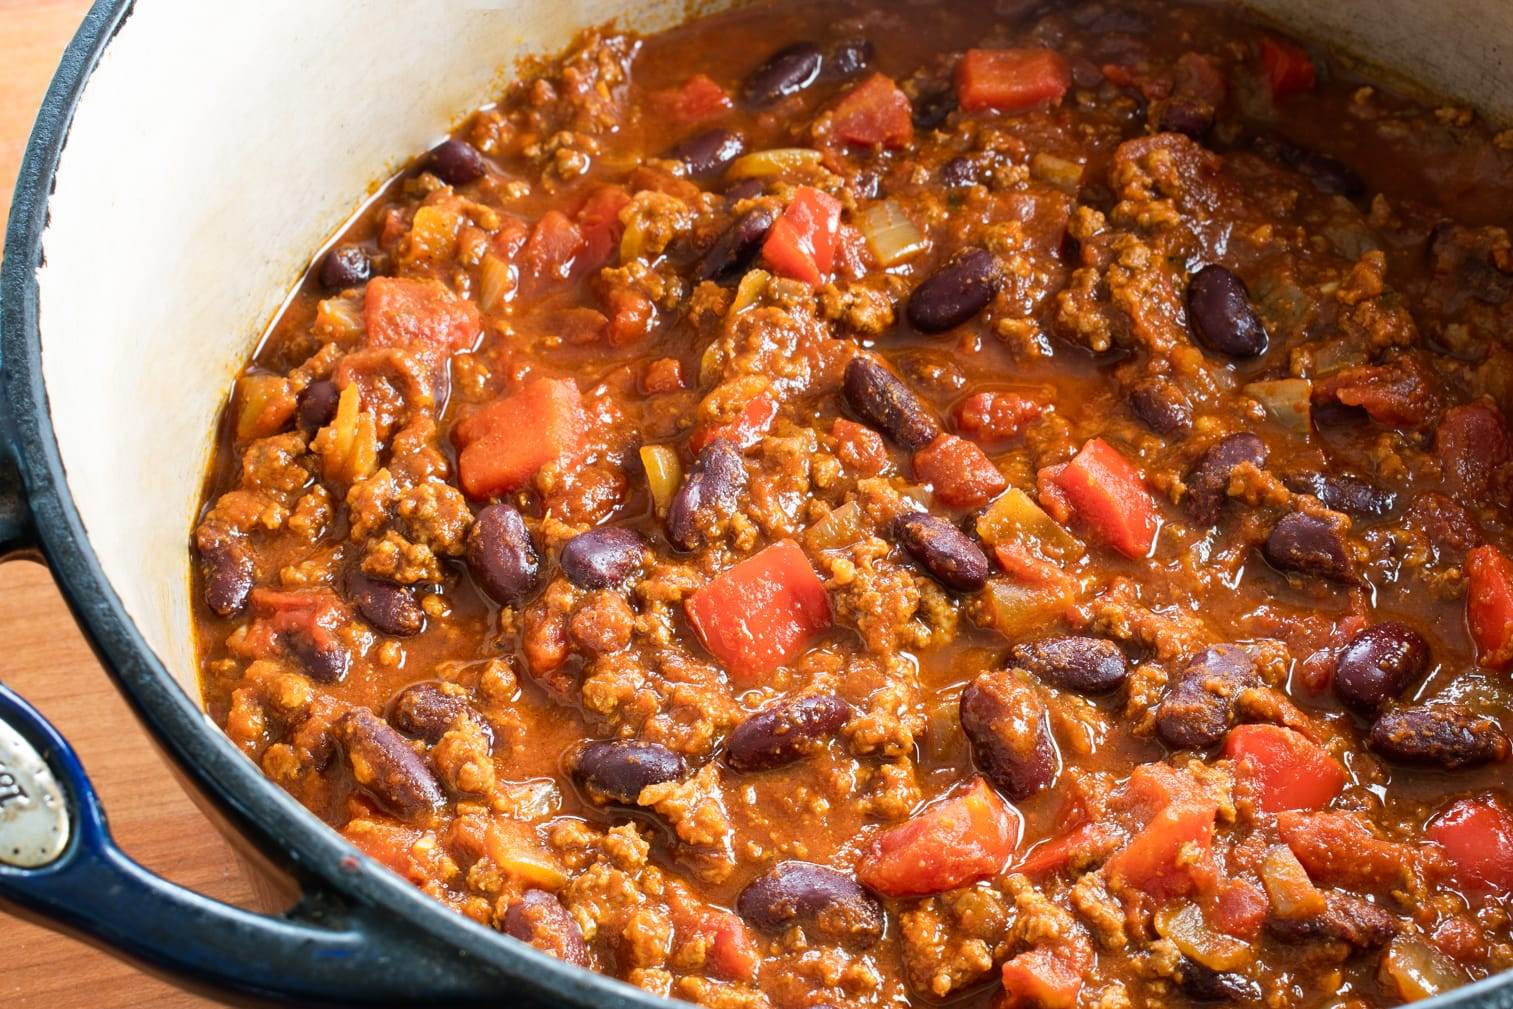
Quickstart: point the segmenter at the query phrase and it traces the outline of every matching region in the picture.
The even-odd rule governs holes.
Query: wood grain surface
[[[24,561],[0,565],[0,637],[5,653],[0,678],[36,705],[73,743],[102,795],[114,835],[129,854],[153,870],[209,896],[245,905],[252,890],[227,844],[189,800],[91,653],[45,568]],[[138,1005],[176,1009],[213,1004],[186,994],[95,949],[0,913],[0,946],[5,962],[0,974],[0,1005],[10,1009],[111,1009]],[[15,174],[37,108],[63,50],[89,5],[85,0],[0,0],[0,211],[8,212]]]

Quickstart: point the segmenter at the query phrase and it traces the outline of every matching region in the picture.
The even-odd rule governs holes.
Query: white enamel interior
[[[577,28],[611,19],[646,30],[668,24],[685,12],[678,0],[257,0],[140,0],[86,89],[52,195],[40,282],[43,359],[52,417],[73,495],[105,570],[143,634],[174,673],[197,697],[188,608],[188,536],[216,415],[236,371],[311,256],[393,168],[426,149],[465,111],[490,99],[518,56],[561,49]],[[1367,59],[1504,117],[1513,111],[1508,61],[1513,49],[1513,7],[1504,0],[1270,0],[1252,4],[1306,35],[1340,39]]]

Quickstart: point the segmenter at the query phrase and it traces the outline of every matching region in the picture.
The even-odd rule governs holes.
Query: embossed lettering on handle
[[[27,740],[9,726],[0,721],[0,863],[18,868],[39,868],[56,860],[66,848],[70,832],[69,814],[62,790],[47,764]]]

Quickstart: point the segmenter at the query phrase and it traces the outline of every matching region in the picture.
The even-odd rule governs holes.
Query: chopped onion
[[[738,158],[727,168],[727,178],[733,180],[768,177],[819,165],[822,159],[821,151],[808,148],[778,148],[749,153]]]
[[[1383,973],[1394,984],[1403,1000],[1411,1002],[1435,996],[1464,984],[1467,979],[1463,972],[1449,959],[1416,937],[1403,936],[1393,941],[1383,960]]]
[[[513,263],[491,253],[484,255],[480,268],[480,306],[485,313],[493,312],[512,297],[518,285],[518,275]]]
[[[1157,914],[1155,921],[1157,931],[1165,938],[1173,942],[1186,956],[1215,971],[1232,971],[1248,962],[1251,957],[1251,947],[1242,941],[1210,928],[1204,918],[1201,910],[1196,904],[1186,903],[1177,908],[1167,908]]]
[[[1084,172],[1083,166],[1076,162],[1043,152],[1038,152],[1031,158],[1030,165],[1031,175],[1037,179],[1062,190],[1074,192],[1080,187]]]
[[[1262,404],[1275,422],[1292,433],[1307,436],[1311,430],[1311,399],[1312,383],[1307,379],[1290,378],[1284,379],[1254,382],[1244,386],[1244,393]]]
[[[1065,586],[1054,584],[1039,586],[1022,585],[1003,579],[989,580],[984,593],[987,611],[996,630],[1012,639],[1040,630],[1063,614],[1070,600],[1070,592]]]
[[[764,270],[754,269],[747,272],[740,280],[728,314],[737,314],[752,306],[766,290],[772,276]]]
[[[1019,544],[1040,555],[1065,561],[1082,556],[1085,551],[1081,543],[1056,522],[1023,491],[1018,488],[1011,488],[991,505],[977,520],[977,530],[982,540],[991,546],[1001,544]]]
[[[808,546],[813,550],[837,549],[857,542],[863,535],[861,508],[853,501],[834,509],[806,532],[805,537]]]
[[[675,450],[665,445],[645,445],[640,448],[639,455],[647,476],[648,487],[652,497],[655,510],[658,515],[665,515],[673,496],[677,491],[682,479],[682,465]]]
[[[884,199],[872,205],[860,215],[859,226],[870,247],[882,266],[892,266],[918,253],[927,247],[928,241],[898,203],[890,199]]]
[[[1287,845],[1275,845],[1268,849],[1261,866],[1261,879],[1274,912],[1279,918],[1295,920],[1320,914],[1326,909],[1324,894],[1313,884],[1306,871]]]
[[[353,342],[366,331],[362,308],[356,300],[346,297],[334,297],[319,301],[313,330],[322,340],[343,345]]]

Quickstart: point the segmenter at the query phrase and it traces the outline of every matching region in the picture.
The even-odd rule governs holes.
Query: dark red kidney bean
[[[954,188],[962,187],[975,184],[979,181],[977,161],[967,156],[957,156],[952,158],[943,164],[939,170],[938,175],[939,180],[943,185]]]
[[[1241,691],[1259,683],[1254,656],[1247,650],[1233,644],[1220,644],[1204,650],[1190,661],[1157,707],[1155,726],[1158,737],[1168,745],[1178,749],[1202,749],[1217,744],[1225,735],[1233,723],[1235,701]]]
[[[1192,429],[1193,411],[1188,398],[1175,383],[1162,379],[1151,378],[1138,382],[1129,389],[1128,394],[1130,407],[1134,415],[1158,434],[1167,437],[1185,436]]]
[[[492,737],[491,730],[469,700],[467,693],[462,687],[438,681],[428,681],[409,685],[397,693],[389,703],[387,721],[404,735],[434,744],[462,718],[472,719]]]
[[[341,391],[333,381],[321,380],[311,383],[300,395],[297,402],[297,421],[300,428],[308,432],[313,432],[329,424],[335,415],[339,401]]]
[[[1510,749],[1509,739],[1495,720],[1475,713],[1463,705],[1447,703],[1390,709],[1378,717],[1368,733],[1367,745],[1375,753],[1397,763],[1453,770],[1507,760]]]
[[[738,771],[766,770],[793,763],[818,749],[826,739],[834,735],[851,717],[851,709],[845,701],[833,695],[820,694],[804,696],[774,703],[746,718],[730,734],[726,743],[726,764]]]
[[[348,573],[345,583],[345,595],[365,620],[377,630],[387,635],[406,636],[416,634],[424,627],[425,619],[424,613],[411,590],[401,585],[368,577],[359,570],[354,569]]]
[[[752,178],[737,181],[726,188],[722,194],[728,203],[734,204],[747,199],[753,199],[762,195],[765,191],[765,186],[760,179]]]
[[[844,80],[855,76],[866,70],[873,62],[875,55],[874,47],[870,41],[864,38],[847,38],[839,41],[830,46],[823,65],[824,76],[831,80]]]
[[[473,578],[491,599],[502,605],[514,606],[522,601],[536,588],[540,574],[540,560],[529,532],[519,511],[507,503],[495,503],[479,511],[467,539],[466,561]]]
[[[1263,554],[1268,562],[1279,570],[1317,576],[1339,581],[1353,581],[1353,569],[1342,531],[1325,518],[1300,512],[1291,512],[1273,526],[1263,546]]]
[[[968,248],[958,253],[913,290],[906,305],[906,317],[917,330],[926,333],[942,333],[963,324],[984,310],[997,293],[1001,283],[1001,272],[996,258],[985,248]]]
[[[823,56],[819,47],[809,42],[799,42],[777,51],[746,78],[743,89],[746,102],[754,106],[767,105],[803,90],[815,82],[822,68]]]
[[[333,732],[346,751],[356,782],[387,812],[403,820],[414,821],[425,816],[442,804],[444,796],[440,786],[423,759],[400,733],[368,709],[352,708],[334,723]]]
[[[1032,673],[1051,686],[1082,694],[1095,695],[1109,692],[1121,687],[1129,675],[1129,664],[1124,654],[1112,641],[1086,636],[1059,636],[1016,645],[1009,652],[1013,664]]]
[[[451,186],[465,185],[482,177],[488,170],[487,162],[477,149],[465,141],[453,138],[434,148],[428,157],[427,166],[432,173]]]
[[[920,130],[935,130],[944,124],[957,105],[954,89],[947,86],[920,91],[913,103],[912,120],[914,126]]]
[[[1181,133],[1195,140],[1201,140],[1214,125],[1216,113],[1214,107],[1206,101],[1190,96],[1177,95],[1154,106],[1155,125],[1158,131]]]
[[[1374,711],[1398,697],[1424,674],[1428,666],[1430,654],[1427,642],[1416,631],[1397,621],[1386,621],[1367,628],[1356,634],[1339,657],[1333,677],[1334,692],[1345,705],[1364,711]]]
[[[686,479],[669,504],[666,527],[669,543],[684,551],[696,549],[703,541],[702,523],[710,513],[727,514],[734,510],[747,481],[747,473],[739,448],[730,439],[718,438],[704,447]]]
[[[360,245],[344,244],[333,247],[323,258],[319,272],[320,283],[328,290],[338,291],[359,286],[370,280],[373,274],[373,263],[369,252]]]
[[[1396,500],[1393,493],[1381,489],[1361,478],[1347,474],[1327,474],[1310,472],[1290,474],[1283,481],[1291,491],[1314,495],[1329,509],[1354,516],[1382,516],[1390,512]]]
[[[1184,956],[1177,965],[1180,990],[1196,1002],[1259,1002],[1262,997],[1262,990],[1257,982],[1239,973],[1216,971]]]
[[[561,550],[559,564],[565,577],[576,586],[587,589],[600,589],[622,583],[642,567],[646,549],[644,539],[636,531],[623,527],[602,527],[589,530],[568,540]]]
[[[1211,445],[1199,459],[1187,477],[1187,494],[1185,508],[1189,516],[1196,524],[1211,527],[1217,523],[1228,496],[1228,487],[1233,471],[1243,463],[1250,463],[1259,468],[1265,467],[1268,456],[1268,448],[1259,436],[1246,432],[1230,434]]]
[[[508,935],[570,964],[585,968],[590,966],[590,956],[581,931],[576,921],[554,894],[538,889],[530,889],[507,907],[502,923],[503,931]]]
[[[690,174],[696,176],[710,174],[723,169],[744,151],[744,140],[738,133],[722,128],[713,128],[681,141],[668,152],[668,159],[682,162]]]
[[[1025,799],[1051,785],[1059,772],[1060,757],[1049,728],[1047,712],[1037,690],[1015,670],[996,670],[981,674],[962,692],[959,704],[960,722],[978,765],[994,787],[1013,801]]]
[[[865,946],[881,938],[884,918],[881,904],[849,875],[828,867],[797,860],[787,860],[777,864],[752,880],[737,897],[736,910],[745,921],[761,929],[776,932],[797,924],[807,933],[835,942],[850,942]]]
[[[747,211],[718,236],[701,258],[696,271],[698,279],[722,281],[732,278],[756,257],[776,219],[776,213],[771,207],[760,206]]]
[[[872,357],[858,354],[850,361],[844,374],[843,389],[846,402],[857,416],[871,426],[879,429],[902,448],[915,451],[929,444],[943,432],[940,424],[918,396],[888,368]]]
[[[593,801],[635,805],[642,789],[649,785],[682,779],[687,773],[685,762],[679,754],[660,744],[631,740],[592,741],[579,749],[572,759],[571,772]]]
[[[318,642],[306,631],[287,631],[281,638],[286,650],[299,664],[309,678],[323,684],[332,684],[342,681],[349,669],[351,656],[348,648],[334,637]]]
[[[966,592],[977,591],[985,585],[989,574],[989,562],[981,548],[949,521],[924,512],[915,512],[899,516],[893,527],[895,537],[932,578],[948,588]]]
[[[1186,298],[1189,327],[1199,341],[1210,350],[1240,358],[1254,357],[1264,353],[1268,345],[1268,336],[1250,301],[1247,289],[1240,278],[1220,265],[1211,264],[1199,270],[1189,281]]]
[[[196,549],[200,557],[206,605],[220,617],[229,617],[241,612],[245,607],[255,577],[255,566],[252,552],[246,543],[232,533],[218,526],[203,525],[197,528],[195,535]]]
[[[1361,950],[1380,947],[1391,941],[1403,927],[1400,919],[1378,906],[1360,897],[1336,891],[1325,893],[1325,908],[1318,913],[1300,918],[1269,917],[1266,923],[1269,932],[1282,941],[1292,943],[1331,941],[1342,942]]]
[[[1341,195],[1353,200],[1363,196],[1367,189],[1363,180],[1353,171],[1338,160],[1318,152],[1306,149],[1279,138],[1260,138],[1254,143],[1258,152],[1284,164],[1301,174],[1319,191],[1331,195]]]

